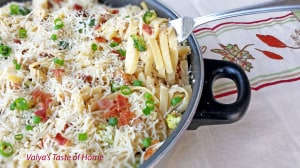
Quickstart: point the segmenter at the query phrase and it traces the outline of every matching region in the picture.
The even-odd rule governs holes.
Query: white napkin
[[[202,55],[206,58],[221,59],[224,57],[214,49],[223,49],[220,44],[227,46],[236,44],[239,49],[245,48],[254,59],[243,59],[252,66],[246,72],[250,81],[252,89],[252,97],[250,105],[245,116],[239,121],[229,125],[203,126],[193,131],[186,131],[174,147],[173,151],[169,154],[164,162],[159,164],[157,167],[183,168],[190,167],[213,168],[289,168],[300,167],[300,116],[300,51],[299,47],[300,35],[300,24],[296,17],[291,12],[277,12],[279,13],[262,14],[218,21],[199,27],[197,32],[195,32],[201,46],[206,47],[206,52]],[[163,0],[182,15],[188,15],[194,17],[219,11],[241,7],[257,3],[265,2],[260,0],[235,0],[225,1],[211,0],[207,1],[191,0],[181,1],[167,0]],[[215,94],[222,97],[220,101],[227,102],[232,101],[235,95],[228,95],[226,94],[234,89],[233,85],[226,80],[215,85]],[[279,40],[290,47],[283,47],[278,41]],[[282,48],[274,47],[280,44]],[[272,42],[266,42],[272,38]]]

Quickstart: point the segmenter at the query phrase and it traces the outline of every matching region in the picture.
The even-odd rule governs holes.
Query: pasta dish
[[[178,124],[188,104],[192,90],[189,80],[187,57],[190,53],[190,47],[184,43],[179,45],[174,28],[168,26],[168,18],[161,18],[143,2],[140,6],[129,5],[118,8],[114,8],[100,4],[95,0],[34,0],[30,2],[10,2],[0,8],[0,144],[0,167],[137,167],[150,157],[161,145]]]

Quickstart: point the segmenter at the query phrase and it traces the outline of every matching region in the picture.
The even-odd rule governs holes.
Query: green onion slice
[[[64,22],[61,20],[63,19],[57,18],[54,20],[54,29],[56,30],[60,29],[64,27]]]
[[[18,15],[19,13],[19,5],[15,4],[12,4],[9,6],[10,10],[10,14],[13,15]]]
[[[130,87],[126,86],[121,86],[120,90],[123,95],[130,95],[132,91],[131,91]]]
[[[155,106],[155,102],[152,100],[148,100],[145,102],[147,109],[148,107],[151,111],[154,110]]]
[[[33,126],[29,125],[26,125],[25,128],[27,131],[32,130],[33,130]]]
[[[91,46],[91,49],[94,51],[96,51],[98,48],[97,44],[93,43]]]
[[[33,116],[33,118],[32,119],[34,124],[37,124],[41,122],[41,117],[39,116]]]
[[[31,12],[28,8],[20,6],[16,4],[12,4],[9,6],[10,10],[10,15],[22,15],[24,16],[30,13]]]
[[[111,83],[111,92],[113,92],[113,93],[119,90],[120,90],[120,86],[116,83],[113,81]]]
[[[110,42],[110,47],[113,47],[111,48],[118,46],[120,44],[116,42],[112,42],[111,44]]]
[[[142,111],[144,115],[149,115],[150,114],[152,110],[148,107],[147,107],[142,110]]]
[[[110,117],[108,121],[108,124],[111,126],[116,126],[118,122],[118,118],[116,117]]]
[[[143,82],[139,80],[134,80],[133,82],[133,86],[142,86],[143,84]]]
[[[178,104],[178,103],[182,101],[182,98],[178,96],[171,99],[171,105],[174,106]]]
[[[121,55],[119,56],[125,57],[126,55],[126,50],[121,49],[117,49],[119,50],[115,50]]]
[[[144,98],[147,100],[152,100],[152,94],[147,92],[144,94]]]
[[[15,110],[16,108],[16,103],[14,101],[10,106],[10,110]]]
[[[5,157],[8,157],[12,155],[14,151],[13,148],[12,144],[8,142],[0,142],[0,154]]]
[[[92,27],[96,25],[95,21],[97,21],[95,19],[91,19],[89,23],[89,26]]]
[[[87,137],[87,133],[81,133],[79,134],[78,135],[78,139],[79,141],[83,141],[87,140],[88,136]]]
[[[18,64],[16,59],[14,59],[13,62],[14,65],[15,63],[15,68],[16,70],[20,70],[21,68],[21,64]]]
[[[20,38],[26,38],[27,36],[27,30],[23,28],[20,28],[18,32]]]
[[[19,64],[15,64],[15,66],[16,70],[20,70],[21,69],[21,65]]]
[[[53,41],[57,40],[57,35],[55,34],[53,34],[52,33],[51,38]]]
[[[146,148],[150,146],[151,144],[152,138],[148,137],[149,138],[145,138],[142,140],[142,144],[144,148]]]
[[[1,44],[0,45],[0,55],[2,55],[2,56],[7,58],[10,54],[12,50],[9,46]]]
[[[10,105],[10,109],[13,110],[17,109],[18,110],[27,110],[29,109],[29,105],[26,99],[21,97],[19,98],[18,98]]]
[[[23,138],[23,134],[17,134],[14,136],[16,140],[22,140]]]
[[[65,61],[57,58],[55,58],[54,57],[53,62],[58,65],[63,66],[64,62]]]

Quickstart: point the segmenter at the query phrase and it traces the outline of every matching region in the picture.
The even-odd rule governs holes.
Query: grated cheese
[[[159,33],[165,28],[166,19],[159,18],[153,21],[153,35],[149,36],[143,30],[143,16],[147,9],[143,3],[143,8],[129,5],[119,8],[113,8],[100,4],[95,0],[66,0],[59,2],[52,0],[35,0],[22,3],[12,2],[0,8],[0,43],[8,46],[13,50],[7,58],[0,56],[0,142],[8,142],[12,144],[15,152],[9,157],[5,157],[0,154],[0,167],[121,167],[130,167],[144,162],[145,149],[142,145],[142,139],[149,137],[159,143],[151,144],[156,149],[165,141],[170,131],[166,124],[165,114],[178,109],[178,116],[182,114],[189,99],[191,91],[184,88],[191,88],[189,84],[180,78],[180,74],[187,75],[187,68],[179,65],[187,65],[186,55],[190,52],[188,47],[182,47],[184,51],[177,51],[179,45],[176,41],[170,44],[172,54],[168,64],[172,65],[181,62],[175,66],[180,70],[173,75],[172,82],[165,78],[166,74],[164,68],[156,69],[165,66],[163,62],[157,65],[157,59],[162,60],[161,56],[155,55],[154,60],[152,54],[156,52],[161,53],[159,44],[155,46],[157,51],[139,52],[133,46],[134,44],[130,36],[134,33],[159,43]],[[129,112],[135,116],[129,119],[129,123],[122,125],[110,126],[106,117],[111,109],[98,105],[104,100],[111,100],[115,103],[120,95],[126,99],[130,105]],[[28,110],[9,109],[14,100],[21,97],[25,98],[30,106]],[[30,9],[30,13],[24,16],[10,14],[10,4],[14,4]],[[169,107],[169,103],[163,100],[171,100],[176,91],[184,95],[184,102],[177,107]],[[146,101],[144,97],[146,93],[151,93],[155,107],[148,116],[143,113]],[[120,90],[112,91],[112,81],[120,86],[127,85],[133,93],[123,96]],[[38,110],[45,110],[45,120],[36,124],[32,122],[32,116],[39,115]],[[160,99],[160,86],[166,87],[166,93],[171,87],[173,91],[168,98]],[[54,29],[54,21],[57,17],[61,19],[64,25],[61,29]],[[19,38],[18,31],[22,28],[27,30],[27,37]],[[115,51],[128,49],[125,60]],[[67,140],[66,144],[62,145],[56,138],[57,133]],[[110,46],[115,36],[123,40],[116,46]],[[84,141],[78,140],[78,134],[86,133],[88,138]],[[143,86],[133,86],[132,81],[138,79],[143,82]],[[54,58],[64,61],[63,65],[59,65],[54,62]],[[17,134],[23,134],[23,139],[17,140],[13,137]],[[21,69],[17,70],[13,62],[14,60],[21,65]],[[36,89],[40,92],[36,101],[33,93]],[[96,41],[96,37],[105,38],[105,42]],[[34,126],[32,130],[25,130],[26,125]],[[75,9],[74,4],[82,8],[81,12]],[[91,48],[92,44],[98,45],[96,51]],[[36,157],[32,157],[37,155],[45,158],[40,161]],[[56,40],[50,39],[53,34],[57,36]],[[168,47],[167,38],[163,47]],[[51,101],[46,102],[49,94]],[[71,156],[72,160],[64,160]],[[181,53],[181,57],[178,57],[177,53]],[[125,69],[129,66],[128,73]],[[46,159],[48,154],[51,159]],[[177,58],[171,58],[175,54]],[[168,103],[164,106],[160,103]],[[147,49],[152,50],[150,45]],[[184,80],[188,79],[184,75]]]

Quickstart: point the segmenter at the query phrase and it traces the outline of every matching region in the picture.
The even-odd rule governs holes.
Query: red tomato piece
[[[95,26],[94,29],[97,30],[101,28],[101,26],[99,24]]]
[[[21,44],[21,40],[17,39],[14,39],[14,43],[19,44]]]
[[[115,9],[110,12],[113,14],[118,14],[119,12],[119,10]]]
[[[36,103],[41,103],[46,105],[44,106],[48,107],[49,104],[52,100],[52,95],[49,93],[45,93],[39,89],[38,88],[34,90],[33,90],[31,94],[32,96],[33,101]]]
[[[117,43],[121,43],[122,41],[123,40],[119,37],[112,37],[112,40]]]
[[[46,112],[46,109],[40,109],[42,110],[38,110],[34,113],[35,115],[40,117],[42,121],[42,122],[46,122],[48,119]]]
[[[63,2],[63,0],[54,0],[55,3],[60,4],[58,3]]]
[[[58,143],[60,145],[65,145],[70,142],[67,138],[63,137],[60,133],[57,133],[55,137],[55,139]]]
[[[42,122],[46,122],[48,119],[47,114],[47,110],[49,106],[49,105],[52,101],[52,95],[48,93],[44,93],[44,92],[37,88],[38,89],[33,90],[31,94],[32,96],[32,101],[36,104],[40,103],[42,107],[41,108],[41,109],[36,111],[35,114],[37,116],[41,117],[42,121]]]
[[[95,37],[95,40],[98,42],[102,43],[106,43],[107,41],[105,38],[101,37]]]
[[[87,83],[91,84],[93,80],[93,77],[89,75],[84,75],[82,73],[79,77],[79,79],[81,79],[86,83]]]
[[[61,78],[62,75],[65,71],[62,69],[56,69],[52,70],[52,71],[55,78]]]
[[[125,60],[126,57],[121,55],[121,53],[116,50],[112,50],[111,52],[118,55],[120,60]]]
[[[66,132],[64,131],[70,127],[70,126],[67,122],[64,127],[63,132]]]
[[[142,29],[147,33],[150,35],[152,34],[152,29],[149,25],[145,24],[144,23]]]
[[[119,126],[128,125],[129,125],[129,121],[135,117],[135,114],[129,111],[125,111],[120,113],[119,122],[118,121]]]
[[[120,113],[116,107],[114,105],[110,110],[110,111],[105,114],[105,118],[107,118],[107,119],[111,117],[119,117]]]
[[[128,100],[129,99],[121,95],[117,95],[116,99],[117,105],[117,107],[120,112],[124,111],[128,111],[131,105]]]
[[[74,4],[73,9],[78,11],[82,11],[83,9],[83,7],[82,6],[78,4]]]

